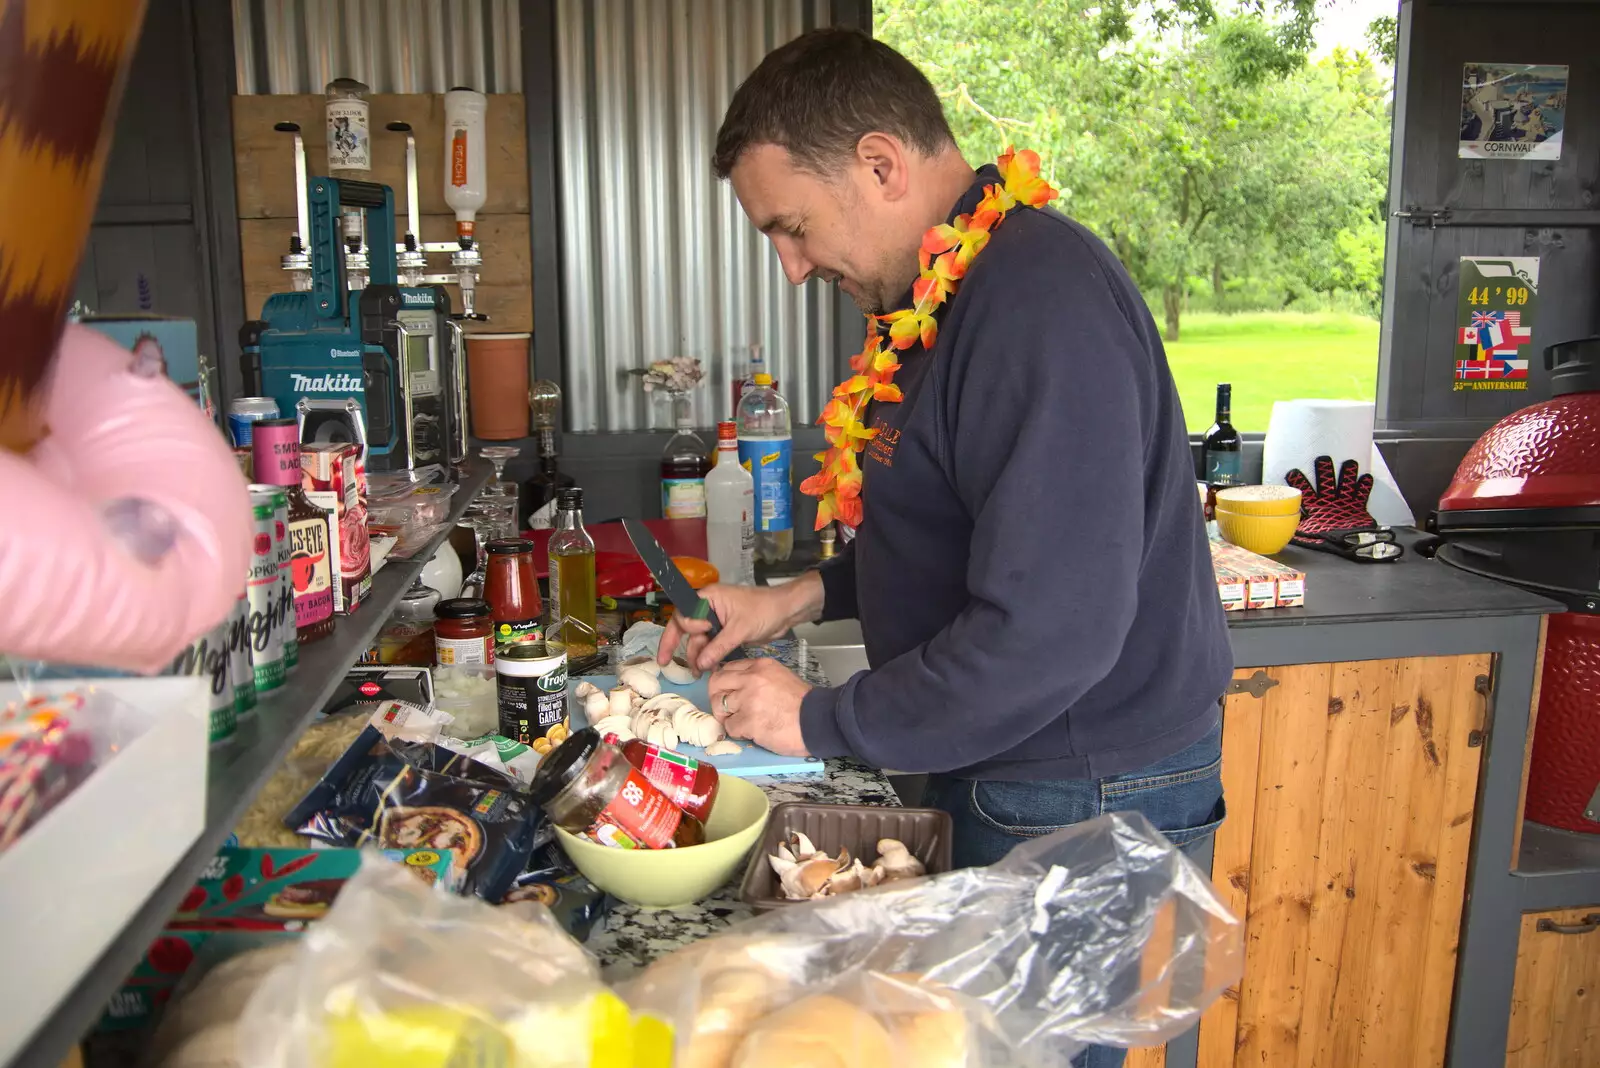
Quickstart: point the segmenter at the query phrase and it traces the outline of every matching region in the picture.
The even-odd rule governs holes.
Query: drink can
[[[252,483],[249,489],[253,512],[253,545],[247,588],[248,609],[247,622],[255,691],[259,694],[268,693],[283,685],[285,678],[285,632],[293,630],[292,617],[285,619],[285,610],[292,612],[292,595],[285,597],[286,574],[280,564],[288,555],[287,532],[287,496],[280,487]]]
[[[280,417],[280,411],[276,401],[265,397],[241,397],[230,402],[227,412],[227,428],[233,445],[237,448],[249,448],[253,439],[253,423],[262,419],[275,419]]]
[[[231,665],[228,647],[231,620],[224,620],[189,645],[174,661],[166,673],[173,676],[198,677],[208,681],[208,733],[210,744],[214,746],[228,742],[235,733],[237,722],[231,678]]]
[[[554,648],[541,639],[499,646],[495,655],[499,728],[499,734],[527,746],[544,755],[565,736],[567,661],[565,649]],[[551,737],[552,729],[559,726],[565,728]]]
[[[254,680],[249,621],[250,614],[247,589],[242,588],[229,621],[228,642],[233,699],[236,718],[241,718],[254,713],[257,702],[257,692]]]

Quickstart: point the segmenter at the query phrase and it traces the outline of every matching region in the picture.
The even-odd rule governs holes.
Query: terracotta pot
[[[529,346],[531,335],[527,333],[467,335],[468,383],[472,433],[476,438],[488,440],[509,440],[527,437],[529,433]]]

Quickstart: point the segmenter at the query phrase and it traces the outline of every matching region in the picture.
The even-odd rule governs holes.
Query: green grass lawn
[[[1241,431],[1266,431],[1274,400],[1309,398],[1372,400],[1375,396],[1379,337],[1378,321],[1349,313],[1286,313],[1186,314],[1181,321],[1181,341],[1165,344],[1190,431],[1203,431],[1212,422],[1217,382],[1233,384],[1233,424]]]

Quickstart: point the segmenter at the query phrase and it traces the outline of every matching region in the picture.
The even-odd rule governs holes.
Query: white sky
[[[1312,57],[1320,58],[1328,54],[1336,46],[1366,50],[1367,46],[1365,35],[1366,26],[1377,16],[1398,14],[1398,0],[1321,0],[1318,5],[1319,20],[1316,32],[1316,47]]]

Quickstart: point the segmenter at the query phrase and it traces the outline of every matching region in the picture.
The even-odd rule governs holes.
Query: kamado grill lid
[[[1550,346],[1545,351],[1545,367],[1551,374],[1552,399],[1523,408],[1499,421],[1481,437],[1463,459],[1439,505],[1437,530],[1588,525],[1600,523],[1600,338],[1595,336]]]

